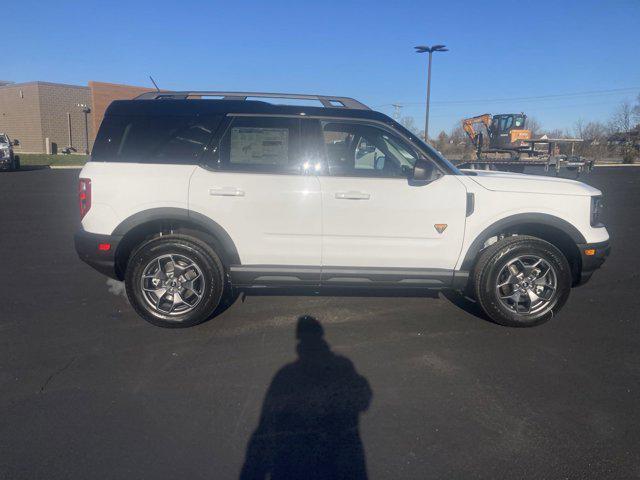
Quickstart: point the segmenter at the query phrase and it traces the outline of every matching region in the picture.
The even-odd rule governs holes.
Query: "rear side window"
[[[216,116],[195,117],[181,116],[107,116],[103,121],[95,142],[92,154],[92,161],[176,164],[193,164],[198,163],[205,147],[210,141],[222,117]]]

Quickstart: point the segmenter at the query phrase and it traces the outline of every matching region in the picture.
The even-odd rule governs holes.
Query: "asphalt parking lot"
[[[583,179],[606,192],[606,219],[612,239],[612,255],[587,285],[574,290],[560,317],[534,329],[510,329],[489,323],[441,295],[423,298],[305,297],[252,296],[237,302],[217,319],[191,329],[169,330],[153,327],[136,316],[121,293],[120,287],[77,260],[71,236],[79,224],[76,201],[77,170],[37,170],[0,174],[0,251],[2,255],[0,326],[0,479],[86,479],[90,478],[237,479],[242,469],[259,477],[269,445],[277,444],[280,462],[311,468],[314,473],[331,475],[334,464],[348,464],[347,479],[366,472],[371,479],[492,478],[640,478],[640,225],[640,168],[599,168]],[[291,432],[329,422],[351,427],[327,429],[318,446]],[[295,345],[298,318],[311,315],[324,328],[324,345],[318,325],[307,318],[312,332]],[[319,461],[308,452],[321,452]]]

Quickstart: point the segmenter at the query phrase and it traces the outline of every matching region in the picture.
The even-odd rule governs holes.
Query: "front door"
[[[327,170],[320,178],[323,210],[323,237],[322,248],[323,282],[330,283],[332,279],[342,282],[383,279],[399,282],[409,286],[414,279],[418,285],[433,273],[435,277],[449,275],[458,260],[463,239],[466,214],[466,189],[455,175],[445,175],[426,185],[411,184],[408,178],[419,155],[413,147],[393,132],[381,126],[359,122],[326,120],[321,123],[325,146]]]

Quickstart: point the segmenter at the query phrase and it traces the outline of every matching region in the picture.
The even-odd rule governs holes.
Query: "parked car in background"
[[[19,156],[15,155],[13,150],[13,146],[19,144],[18,140],[12,141],[7,134],[0,133],[0,170],[18,170],[20,167]]]

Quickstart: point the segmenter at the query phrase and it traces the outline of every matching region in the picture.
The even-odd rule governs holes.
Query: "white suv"
[[[80,174],[79,196],[82,230],[76,234],[76,249],[83,260],[105,274],[125,281],[129,300],[138,313],[152,324],[168,327],[192,326],[211,317],[239,293],[275,288],[289,292],[352,292],[360,288],[381,295],[400,290],[421,295],[428,289],[457,289],[473,297],[493,321],[510,326],[532,326],[550,319],[565,303],[571,287],[586,281],[609,253],[608,232],[599,219],[602,206],[601,191],[576,181],[489,171],[460,171],[429,146],[393,120],[350,98],[302,95],[220,92],[147,93],[134,100],[113,102],[107,110],[90,159]],[[317,102],[318,106],[276,105],[265,98]]]

